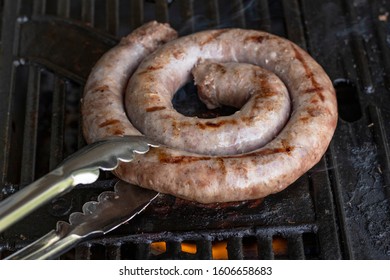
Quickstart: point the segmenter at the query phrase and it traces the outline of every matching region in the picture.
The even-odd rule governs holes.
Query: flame
[[[228,259],[227,242],[225,241],[219,241],[217,242],[213,242],[212,247],[212,258],[218,260],[226,260]]]
[[[166,252],[166,242],[160,241],[162,242],[152,242],[150,246],[152,254],[157,255],[161,254],[165,252]],[[191,254],[196,254],[197,250],[197,247],[195,243],[184,242],[182,243],[181,244],[181,251],[184,252]]]
[[[196,254],[197,250],[197,248],[196,244],[192,243],[184,242],[181,244],[181,248],[182,252],[185,252],[191,254]]]
[[[165,252],[166,252],[166,242],[154,242],[150,244],[151,253],[154,255],[159,255]]]
[[[212,258],[216,260],[228,260],[227,241],[216,241],[212,243]],[[272,248],[275,256],[283,256],[287,255],[288,251],[288,245],[286,239],[278,236],[275,236],[272,241]],[[162,241],[158,242],[154,242],[150,244],[151,252],[154,255],[159,255],[166,252],[166,242]],[[190,254],[197,254],[197,246],[195,242],[181,242],[181,251]],[[252,255],[254,248],[257,248],[257,242],[244,246],[244,254],[245,256],[245,251],[247,255],[249,250]]]
[[[227,242],[225,241],[221,241],[217,242],[213,242],[212,247],[212,257],[213,259],[224,260],[228,259],[227,246]],[[154,255],[159,255],[165,252],[166,252],[166,242],[162,241],[158,242],[154,242],[150,244],[151,252]],[[181,244],[181,248],[182,252],[183,252],[191,254],[196,254],[197,252],[197,247],[195,243],[189,242],[184,242],[182,243]]]
[[[272,247],[274,254],[274,255],[279,256],[287,255],[288,249],[287,241],[286,239],[281,237],[275,236],[272,241]]]

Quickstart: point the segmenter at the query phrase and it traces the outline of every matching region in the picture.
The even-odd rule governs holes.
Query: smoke
[[[221,5],[221,2],[216,2],[215,10],[219,11],[214,14],[211,12],[206,12],[204,11],[200,14],[195,14],[190,18],[181,23],[179,30],[179,34],[187,34],[193,31],[198,31],[212,28],[214,29],[232,27],[239,27],[244,28],[247,20],[252,21],[260,20],[257,4],[258,0],[250,0],[248,1],[227,1],[225,5]],[[208,7],[202,7],[205,9],[211,9]]]

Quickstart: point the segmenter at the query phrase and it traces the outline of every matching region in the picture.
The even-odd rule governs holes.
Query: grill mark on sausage
[[[273,90],[271,85],[270,84],[267,80],[262,78],[260,81],[261,85],[261,90],[256,94],[255,98],[256,100],[271,97],[276,96],[278,93]]]
[[[235,119],[227,119],[225,120],[221,120],[217,122],[213,122],[209,121],[205,122],[196,122],[194,125],[203,130],[208,129],[218,128],[222,126],[230,124],[231,125],[235,125],[239,122]],[[173,131],[177,133],[178,134],[180,130],[180,128],[184,127],[193,126],[193,123],[189,122],[179,122],[173,121],[172,124]],[[167,118],[172,118],[169,116],[167,116]]]
[[[323,90],[324,90],[324,88],[320,86],[315,87],[311,88],[305,90],[304,93],[312,93],[319,92]]]
[[[200,122],[196,123],[196,126],[200,128],[201,129],[216,128],[220,127],[224,125],[231,124],[231,125],[235,125],[237,124],[237,120],[233,119],[228,119],[230,120],[224,120],[216,122],[211,122],[209,121],[204,123]]]
[[[219,167],[218,170],[220,172],[225,176],[227,173],[226,167],[224,162],[223,158],[219,158],[217,159],[218,167]]]
[[[249,154],[245,154],[231,155],[222,157],[202,156],[170,156],[162,151],[159,151],[158,156],[159,162],[163,163],[172,164],[183,164],[197,162],[201,161],[216,160],[220,163],[220,160],[246,158]],[[283,153],[289,155],[294,151],[295,147],[289,145],[283,146],[282,147],[267,149],[259,150],[249,153],[252,156],[267,156],[275,154]]]
[[[317,104],[319,102],[318,99],[314,98],[309,102],[312,104]]]
[[[206,161],[212,159],[212,157],[208,156],[202,156],[198,157],[194,156],[170,156],[165,153],[161,151],[158,154],[158,158],[160,163],[174,164],[189,163],[201,161]]]
[[[272,97],[278,94],[278,93],[273,90],[271,86],[266,79],[262,78],[258,78],[260,79],[254,79],[254,82],[262,84],[259,91],[258,89],[255,93],[254,91],[253,98],[257,101],[255,102],[254,102],[252,108],[251,106],[251,111],[250,115],[252,115],[259,110],[260,108],[258,101],[265,98]],[[247,123],[252,121],[254,117],[252,116],[251,117],[243,118],[243,121]],[[274,107],[270,105],[271,106],[263,107],[263,109],[270,111],[274,109]]]
[[[284,146],[282,147],[270,149],[265,149],[252,153],[253,155],[258,156],[266,156],[280,153],[284,153],[288,155],[291,155],[291,153],[295,148],[291,146]]]
[[[295,57],[302,65],[305,71],[306,75],[307,78],[310,79],[313,86],[313,87],[308,89],[303,93],[313,93],[317,92],[319,97],[320,97],[321,101],[325,101],[325,98],[322,92],[324,89],[317,81],[314,74],[311,70],[309,66],[307,64],[305,60],[298,49],[293,45],[292,46],[292,47],[294,51]]]
[[[172,50],[172,53],[174,57],[178,60],[184,57],[185,51],[183,49],[179,48],[176,48]]]
[[[109,89],[109,86],[107,85],[104,85],[100,86],[94,89],[92,92],[103,92]]]
[[[324,107],[317,106],[315,107],[309,107],[307,110],[309,114],[313,117],[316,117],[322,115],[332,115],[331,111],[328,108]]]
[[[250,35],[252,36],[248,36],[244,39],[244,43],[258,43],[260,44],[264,42],[262,41],[269,39],[269,36],[263,35]]]
[[[157,66],[148,66],[147,69],[149,71],[153,71],[163,68],[163,65],[159,65]]]
[[[312,119],[313,118],[325,115],[331,115],[331,113],[327,108],[323,108],[319,106],[312,106],[314,107],[309,107],[306,109],[307,115],[303,116],[299,118],[301,121],[306,122]],[[319,101],[315,99],[310,102],[311,104],[315,104]]]
[[[316,117],[321,115],[323,113],[322,110],[318,109],[320,108],[313,107],[309,107],[307,110],[308,114],[312,117]]]
[[[113,133],[113,134],[117,136],[121,136],[124,135],[124,130],[122,130],[118,128],[114,130]]]
[[[308,116],[303,116],[305,117],[301,117],[300,120],[305,123],[307,123],[310,119],[310,117]]]
[[[150,66],[148,66],[145,70],[138,72],[138,75],[142,75],[146,73],[150,73],[149,72],[158,70],[164,67],[163,66],[163,65],[154,66],[152,65]]]
[[[199,42],[199,44],[201,47],[209,43],[213,40],[214,40],[224,33],[229,31],[225,29],[221,29],[211,33],[204,41]]]
[[[167,108],[164,106],[156,106],[147,108],[146,107],[146,111],[149,112],[153,112],[163,110]]]
[[[117,124],[121,122],[120,121],[116,119],[109,119],[105,121],[104,122],[99,124],[99,126],[100,128],[105,127],[111,125]]]
[[[215,64],[215,71],[217,71],[221,73],[221,74],[225,74],[226,73],[226,69],[223,65],[216,63]]]
[[[246,124],[247,125],[251,125],[253,121],[253,120],[257,117],[253,115],[248,117],[246,116],[244,116],[241,118],[242,122]]]
[[[294,147],[290,145],[288,141],[284,139],[281,140],[281,142],[285,153],[286,152],[289,156],[294,149]]]
[[[180,128],[178,126],[176,121],[174,119],[172,122],[172,132],[174,137],[175,137],[179,136],[180,132]]]
[[[318,107],[310,107],[306,109],[306,111],[308,115],[300,117],[300,120],[303,122],[307,122],[313,118],[318,117],[322,115],[330,115],[331,113],[329,110],[321,107],[316,106]],[[313,100],[310,103],[314,104],[318,102],[319,101]]]

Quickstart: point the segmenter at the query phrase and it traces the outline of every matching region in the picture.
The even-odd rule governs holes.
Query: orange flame
[[[227,246],[227,242],[225,241],[222,241],[218,242],[213,242],[212,249],[212,255],[213,259],[217,259],[220,260],[224,259],[228,259]],[[166,252],[166,242],[161,241],[159,242],[154,242],[150,244],[151,252],[154,255],[159,255],[165,252]],[[183,252],[191,254],[196,254],[197,252],[197,245],[194,243],[188,242],[184,242],[182,243],[181,244],[181,248],[182,252]]]
[[[287,255],[288,249],[287,239],[281,237],[275,236],[272,241],[272,248],[275,256],[282,256]]]
[[[227,241],[216,241],[212,243],[212,258],[216,260],[224,260],[228,259]],[[275,236],[272,241],[272,248],[275,256],[280,256],[287,255],[288,249],[287,240],[281,237]],[[166,242],[162,241],[158,242],[154,242],[150,244],[151,252],[154,255],[159,255],[166,252]],[[197,245],[192,242],[181,242],[181,251],[190,254],[197,254]],[[254,243],[250,246],[246,245],[244,249],[244,256],[246,251],[250,250],[253,251],[253,248],[257,248],[257,243]]]
[[[212,258],[218,260],[226,260],[228,259],[227,242],[225,241],[219,241],[217,242],[213,242],[212,247]]]

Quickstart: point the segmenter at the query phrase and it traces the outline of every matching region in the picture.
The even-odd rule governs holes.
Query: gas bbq
[[[117,43],[120,38],[145,22],[152,20],[169,23],[182,35],[213,28],[236,27],[264,30],[290,39],[308,51],[324,68],[334,83],[339,104],[339,120],[337,129],[328,151],[317,165],[284,191],[260,200],[204,205],[165,195],[133,220],[103,237],[90,240],[62,255],[59,259],[390,259],[390,2],[385,0],[227,0],[156,0],[152,1],[134,0],[55,0],[0,0],[1,29],[0,78],[0,179],[0,200],[4,199],[56,167],[63,159],[85,145],[80,126],[80,101],[84,84],[92,66],[102,54]],[[111,173],[103,173],[96,183],[78,186],[69,193],[53,200],[7,230],[0,234],[0,259],[4,258],[55,228],[57,220],[67,220],[70,212],[79,211],[85,202],[95,199],[103,191],[112,189],[117,180]],[[194,95],[194,86],[188,83],[175,97],[173,102],[177,110],[188,115],[203,115],[228,114],[230,109],[226,108],[220,112],[207,112]]]

